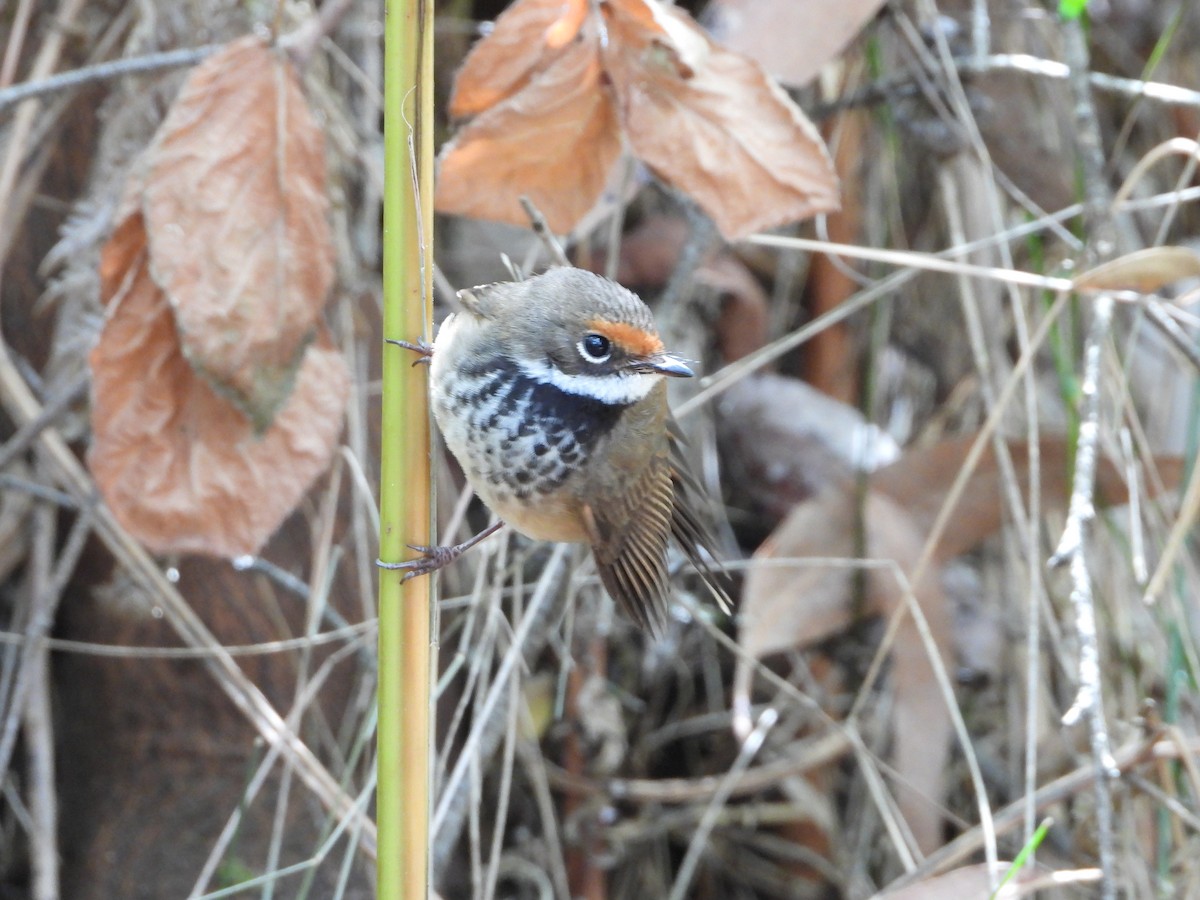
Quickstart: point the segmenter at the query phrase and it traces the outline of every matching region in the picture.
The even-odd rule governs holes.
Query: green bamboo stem
[[[400,572],[381,570],[379,590],[379,703],[377,749],[378,897],[382,900],[414,900],[428,896],[430,889],[430,843],[431,673],[434,660],[430,577],[401,581]],[[386,0],[384,91],[385,179],[383,205],[383,337],[410,340],[431,334],[432,240],[432,62],[433,4],[427,0]],[[380,557],[387,562],[412,557],[405,544],[431,544],[431,496],[427,367],[414,366],[411,352],[388,344],[383,345],[380,528]]]

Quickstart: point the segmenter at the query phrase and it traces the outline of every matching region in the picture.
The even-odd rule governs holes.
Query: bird
[[[666,550],[672,537],[726,612],[731,608],[729,594],[701,508],[703,491],[689,472],[681,450],[681,436],[668,407],[667,379],[693,376],[686,361],[664,349],[649,308],[635,293],[590,271],[562,265],[524,280],[480,286],[458,292],[462,309],[445,318],[431,348],[405,344],[430,356],[431,407],[444,442],[461,466],[472,489],[500,520],[472,539],[454,547],[412,547],[424,555],[418,560],[386,565],[418,574],[441,567],[504,524],[535,540],[590,544],[601,583],[627,616],[644,629],[660,634],[666,622],[670,592]]]

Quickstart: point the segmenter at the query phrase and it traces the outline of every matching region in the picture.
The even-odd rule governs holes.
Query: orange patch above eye
[[[642,356],[652,356],[663,352],[664,348],[659,336],[632,325],[595,318],[587,323],[589,329],[608,338],[631,355]]]

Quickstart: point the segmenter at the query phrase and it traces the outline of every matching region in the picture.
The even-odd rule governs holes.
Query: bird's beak
[[[647,359],[641,366],[644,370],[672,377],[693,377],[693,370],[679,358],[666,353],[661,353]]]

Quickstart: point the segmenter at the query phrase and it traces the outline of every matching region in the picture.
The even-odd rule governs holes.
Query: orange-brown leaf
[[[601,88],[601,71],[594,35],[589,35],[585,34],[560,54],[551,66],[537,74],[522,91],[476,117],[444,147],[439,162],[436,207],[441,212],[528,224],[518,198],[526,194],[544,215],[553,231],[567,232],[590,210],[603,190],[620,152],[620,137],[609,93]]]
[[[93,443],[87,458],[99,489],[119,521],[154,553],[193,552],[230,556],[256,552],[298,502],[314,478],[327,466],[338,440],[349,379],[345,364],[323,330],[306,352],[291,395],[270,428],[260,436],[247,418],[194,373],[181,351],[170,304],[151,276],[145,255],[137,255],[120,280],[126,287],[110,300],[105,326],[90,359],[93,376]],[[126,223],[123,241],[135,241],[140,216]]]
[[[491,32],[474,45],[456,75],[449,106],[450,115],[456,119],[476,115],[517,94],[538,74],[554,62],[569,42],[577,36],[587,14],[588,0],[517,0],[495,20]]]
[[[114,230],[102,248],[99,267],[100,301],[106,308],[111,301],[120,297],[131,288],[134,275],[145,263],[145,256],[148,251],[144,221],[136,200],[141,187],[136,175],[131,175],[131,186],[127,189],[117,213]]]
[[[816,129],[757,64],[713,43],[687,15],[652,0],[621,0],[602,5],[610,37],[602,50],[605,69],[617,93],[620,119],[634,154],[666,182],[690,195],[713,219],[723,234],[732,240],[769,227],[838,209],[838,183],[830,160]],[[648,14],[657,27],[645,25]]]
[[[567,0],[566,7],[561,17],[552,24],[546,31],[546,44],[551,49],[561,49],[578,35],[589,11],[589,0]]]
[[[195,68],[173,104],[148,155],[142,205],[150,249],[151,273],[172,307],[185,354],[191,364],[264,429],[288,399],[296,373],[315,330],[333,278],[334,252],[328,216],[323,137],[303,96],[296,73],[287,61],[256,38],[243,38]]]

